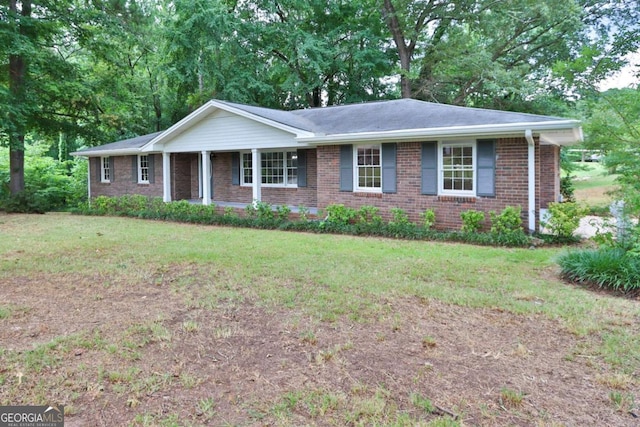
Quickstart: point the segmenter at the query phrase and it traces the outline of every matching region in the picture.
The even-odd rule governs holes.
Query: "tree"
[[[77,122],[82,119],[85,112],[93,109],[91,93],[81,83],[82,74],[79,66],[74,60],[77,46],[75,40],[81,28],[76,25],[80,20],[78,15],[85,3],[70,0],[30,2],[20,2],[16,0],[10,0],[0,3],[0,87],[0,110],[4,112],[0,119],[0,143],[10,146],[10,194],[15,195],[25,190],[24,173],[24,139],[28,132],[37,131],[43,135],[59,136],[59,133],[77,129]]]
[[[618,181],[621,185],[621,196],[625,201],[629,210],[636,216],[640,216],[640,88],[615,89],[605,92],[596,100],[589,103],[588,110],[588,117],[585,124],[585,131],[586,137],[585,144],[587,148],[599,150],[605,154],[605,164],[618,175]]]
[[[348,2],[333,0],[317,0],[307,1],[293,0],[273,2],[274,1],[245,2],[239,16],[243,24],[241,35],[245,45],[253,54],[257,60],[256,74],[260,80],[272,87],[273,91],[263,105],[291,108],[314,107],[382,98],[389,93],[390,89],[383,79],[391,70],[391,61],[386,51],[382,24],[379,13],[371,0],[364,0]]]
[[[447,103],[509,109],[510,104],[545,93],[540,82],[546,84],[550,68],[556,61],[571,58],[571,47],[582,40],[582,24],[579,18],[580,11],[574,2],[560,1],[515,0],[507,2],[481,2],[477,12],[466,17],[464,24],[451,28],[447,37],[441,40],[438,51],[424,59],[416,86],[416,95],[422,98],[431,98]]]
[[[494,0],[472,0],[456,2],[433,0],[382,0],[380,6],[392,40],[397,49],[402,96],[455,104],[544,113],[547,108],[562,109],[560,101],[574,98],[588,87],[595,87],[597,83],[624,64],[624,54],[638,50],[640,11],[637,0],[512,0],[498,2]]]
[[[464,0],[457,2],[452,2],[440,0],[383,0],[381,8],[382,15],[396,47],[400,64],[400,78],[401,94],[404,99],[412,97],[413,73],[411,68],[416,55],[421,50],[425,51],[420,55],[427,58],[437,50],[439,44],[446,36],[451,26],[457,22],[464,20],[467,15],[466,11],[474,10],[475,0]]]

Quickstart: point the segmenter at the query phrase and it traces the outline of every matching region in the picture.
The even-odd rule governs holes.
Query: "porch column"
[[[530,232],[535,232],[536,230],[535,222],[536,216],[536,199],[535,195],[536,193],[535,158],[535,143],[532,132],[531,130],[525,130],[525,138],[528,143],[528,227]]]
[[[261,202],[261,160],[260,151],[257,149],[252,149],[252,173],[253,181],[252,179],[253,198],[253,202]]]
[[[202,184],[202,201],[203,205],[211,205],[211,196],[210,185],[209,172],[211,167],[210,160],[209,151],[202,151],[202,172],[201,176]]]
[[[171,184],[170,161],[170,153],[166,152],[162,152],[163,166],[163,202],[171,202]]]

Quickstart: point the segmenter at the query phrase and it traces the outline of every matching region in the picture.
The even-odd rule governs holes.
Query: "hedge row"
[[[376,214],[377,208],[368,206],[348,222],[342,217],[331,218],[331,212],[324,220],[311,220],[307,218],[307,210],[302,207],[300,217],[292,221],[289,217],[290,211],[286,208],[273,209],[268,204],[260,203],[255,207],[247,208],[243,217],[230,207],[221,212],[213,205],[192,204],[187,201],[164,202],[159,198],[151,198],[135,195],[117,197],[100,196],[80,206],[74,213],[89,215],[97,215],[120,216],[201,224],[305,232],[388,237],[401,239],[461,242],[482,245],[524,247],[531,245],[531,238],[521,229],[499,233],[495,232],[439,231],[430,229],[428,221],[425,226],[406,221],[395,221],[385,222]],[[396,209],[395,218],[402,217],[400,210]],[[332,211],[330,206],[327,211]]]

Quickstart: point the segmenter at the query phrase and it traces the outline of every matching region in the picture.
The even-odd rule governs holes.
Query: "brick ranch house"
[[[163,201],[200,199],[201,203],[241,208],[254,201],[262,201],[274,205],[304,206],[312,211],[333,204],[342,204],[355,208],[365,205],[378,206],[383,217],[388,218],[392,207],[404,209],[412,221],[418,222],[420,213],[432,207],[436,213],[436,228],[455,229],[461,226],[460,212],[471,209],[487,212],[501,210],[507,206],[521,206],[523,223],[531,231],[538,229],[540,216],[544,214],[549,203],[560,200],[560,147],[582,141],[582,132],[578,121],[546,116],[461,107],[403,99],[290,111],[284,111],[212,100],[164,131],[82,150],[72,154],[89,158],[89,197],[134,194],[163,197]]]

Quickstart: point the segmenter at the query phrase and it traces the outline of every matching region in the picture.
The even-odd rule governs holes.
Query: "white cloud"
[[[627,56],[628,64],[619,71],[607,79],[600,83],[599,88],[602,91],[614,88],[625,88],[640,85],[640,51],[639,51]]]

